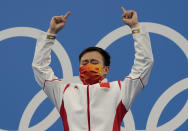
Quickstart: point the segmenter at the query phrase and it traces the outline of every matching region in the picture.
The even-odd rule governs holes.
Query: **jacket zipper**
[[[89,94],[89,84],[87,87],[87,108],[88,122],[88,131],[90,131],[90,107]]]

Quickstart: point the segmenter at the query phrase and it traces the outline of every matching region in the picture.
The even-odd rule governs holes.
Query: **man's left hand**
[[[124,7],[121,7],[121,8],[123,12],[122,17],[122,21],[126,24],[131,28],[134,28],[139,26],[137,13],[135,11],[131,10],[125,10]]]

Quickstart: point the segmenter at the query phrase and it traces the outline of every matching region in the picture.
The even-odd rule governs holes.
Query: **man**
[[[67,131],[113,131],[120,131],[121,127],[121,123],[123,118],[129,109],[131,105],[135,98],[138,94],[144,87],[147,83],[151,70],[153,63],[153,57],[150,43],[150,39],[148,33],[139,25],[137,17],[137,13],[134,11],[127,11],[122,7],[123,14],[122,17],[123,22],[129,26],[132,30],[135,48],[135,57],[134,64],[129,75],[125,77],[124,81],[119,81],[107,82],[106,75],[109,71],[110,61],[110,57],[108,53],[104,50],[100,48],[95,47],[91,47],[84,50],[80,55],[80,68],[79,70],[80,74],[80,78],[83,84],[75,83],[65,83],[59,79],[55,76],[53,71],[49,65],[51,62],[51,56],[50,54],[52,46],[56,37],[56,35],[65,24],[67,19],[70,14],[70,11],[64,16],[56,16],[52,18],[48,31],[45,35],[38,39],[37,43],[34,57],[32,65],[36,81],[43,89],[46,94],[51,100],[59,112],[63,122],[64,130]]]

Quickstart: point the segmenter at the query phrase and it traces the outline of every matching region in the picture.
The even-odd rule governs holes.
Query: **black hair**
[[[110,66],[110,56],[108,52],[103,49],[99,47],[89,47],[85,49],[80,53],[79,57],[79,61],[80,61],[82,56],[86,53],[88,52],[95,51],[99,52],[103,57],[104,65],[106,66]]]

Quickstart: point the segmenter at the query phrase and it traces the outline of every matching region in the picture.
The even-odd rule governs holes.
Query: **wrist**
[[[49,28],[47,32],[50,34],[52,34],[56,35],[57,33],[58,32],[54,30]]]
[[[56,34],[48,30],[47,33],[46,39],[51,39],[52,40],[56,39]]]
[[[139,24],[137,24],[131,27],[132,33],[133,34],[137,34],[141,32],[140,28],[141,28]]]
[[[138,23],[134,23],[136,24],[130,25],[131,30],[132,29],[141,27],[140,26],[140,24]]]

